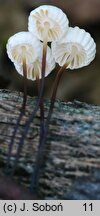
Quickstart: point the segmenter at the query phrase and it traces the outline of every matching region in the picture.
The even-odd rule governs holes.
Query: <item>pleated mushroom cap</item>
[[[52,45],[52,53],[55,60],[60,66],[62,66],[67,63],[68,64],[68,68],[73,69],[82,68],[80,67],[87,66],[95,58],[96,50],[96,45],[93,39],[90,34],[83,29],[81,29],[78,27],[73,27],[75,28],[70,27],[66,35],[58,42],[53,42]]]
[[[34,36],[29,32],[21,32],[17,33],[11,37],[9,39],[6,48],[7,46],[7,52],[8,56],[11,60],[12,62],[16,64],[21,64],[22,66],[23,60],[24,57],[26,59],[26,63],[28,64],[32,62],[37,58],[38,54],[40,51],[40,41]]]
[[[47,35],[48,41],[48,42],[55,41],[59,40],[62,36],[68,29],[68,26],[69,22],[67,17],[65,13],[60,9],[54,6],[42,5],[44,6],[41,6],[32,11],[31,12],[29,18],[28,26],[28,30],[33,33],[36,37],[42,41],[44,40],[45,35]]]
[[[33,63],[29,64],[27,64],[27,78],[31,80],[36,80],[36,78],[41,79],[41,75],[42,61],[42,55],[43,45],[41,42],[41,51],[39,55],[35,60]],[[55,65],[55,61],[53,57],[52,58],[52,53],[50,48],[48,47],[47,46],[47,51],[46,62],[46,66],[45,77],[49,75],[50,72],[54,69]],[[23,67],[21,65],[17,64],[15,64],[15,67],[19,74],[23,76]]]

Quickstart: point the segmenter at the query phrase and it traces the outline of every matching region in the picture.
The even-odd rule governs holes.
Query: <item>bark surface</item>
[[[64,102],[56,101],[50,125],[48,136],[46,142],[45,157],[45,161],[41,171],[41,175],[39,183],[39,190],[38,199],[100,199],[100,107],[83,103],[78,101],[68,102]],[[9,142],[10,142],[14,127],[16,123],[17,119],[19,115],[22,102],[22,95],[21,93],[6,91],[8,90],[0,90],[0,167],[1,173],[4,173],[5,169],[6,162]],[[28,135],[25,141],[22,153],[21,152],[20,160],[13,180],[20,184],[26,188],[29,188],[31,174],[34,167],[37,151],[39,135],[40,115],[39,110],[33,123],[31,124]],[[26,113],[20,123],[17,135],[15,141],[12,154],[11,161],[11,167],[14,161],[17,146],[25,125],[26,121],[31,113],[35,104],[37,99],[35,98],[28,97],[26,109]],[[50,101],[45,99],[45,118],[46,118]]]

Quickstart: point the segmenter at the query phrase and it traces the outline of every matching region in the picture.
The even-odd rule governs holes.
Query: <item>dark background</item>
[[[77,25],[82,28],[85,28],[85,30],[90,32],[96,43],[97,47],[97,52],[95,60],[88,66],[78,70],[72,70],[74,71],[66,70],[64,73],[59,86],[57,97],[62,100],[66,101],[75,99],[86,102],[95,104],[100,105],[100,71],[99,67],[100,63],[100,0],[50,0],[46,1],[38,0],[26,0],[28,1],[22,0],[16,0],[18,1],[10,0],[0,0],[0,88],[6,88],[6,89],[22,91],[23,89],[23,79],[15,70],[13,65],[8,58],[6,52],[6,45],[8,38],[17,32],[23,31],[27,31],[27,22],[30,11],[35,8],[43,4],[49,4],[57,6],[61,8],[67,14],[70,21],[70,26],[75,26]],[[52,87],[54,79],[56,73],[52,72],[45,80],[45,96],[50,97]],[[36,83],[28,80],[28,94],[32,95],[32,96],[37,94]]]

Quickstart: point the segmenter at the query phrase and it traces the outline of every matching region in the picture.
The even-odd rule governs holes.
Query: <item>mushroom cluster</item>
[[[31,11],[28,21],[28,32],[21,32],[17,33],[8,40],[7,47],[7,53],[12,62],[14,63],[15,67],[19,74],[23,75],[23,61],[26,61],[27,69],[27,78],[33,80],[42,78],[42,67],[43,49],[45,53],[45,65],[44,69],[45,69],[44,77],[48,75],[54,68],[56,62],[62,67],[63,65],[67,65],[67,68],[74,69],[80,68],[89,64],[95,57],[96,50],[96,46],[94,41],[89,33],[84,30],[77,27],[69,27],[69,21],[65,13],[60,9],[54,6],[44,5]],[[47,42],[51,42],[51,47],[47,47]]]
[[[48,130],[50,120],[54,105],[57,90],[60,79],[62,74],[64,70],[68,68],[72,70],[86,66],[95,58],[96,50],[96,45],[93,39],[89,33],[84,30],[77,27],[69,27],[69,21],[66,14],[60,9],[54,6],[44,5],[31,11],[28,21],[28,32],[21,32],[17,33],[8,40],[7,47],[7,53],[9,57],[13,63],[18,73],[24,76],[25,84],[27,78],[33,80],[40,80],[40,85],[38,100],[36,106],[33,110],[31,115],[26,123],[21,139],[20,139],[14,167],[13,172],[14,173],[19,157],[21,151],[24,143],[25,138],[28,132],[30,124],[33,120],[39,107],[40,107],[41,111],[40,113],[43,113],[43,101],[44,83],[44,79],[55,67],[56,63],[59,64],[60,68],[57,73],[54,83],[50,104],[48,115],[46,121],[42,115],[41,117],[40,132],[39,147],[37,156],[36,167],[32,178],[32,182],[31,186],[36,186],[36,182],[38,182],[39,171],[40,167],[40,162],[39,158],[43,158],[43,150]],[[22,117],[22,113],[17,121],[17,125],[14,131],[11,142],[9,146],[8,161],[8,167],[11,154],[12,148],[18,125]],[[26,93],[26,86],[25,89],[23,105],[25,111]],[[43,134],[41,135],[41,130]]]

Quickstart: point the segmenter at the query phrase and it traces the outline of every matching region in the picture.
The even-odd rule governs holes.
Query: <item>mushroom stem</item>
[[[44,105],[42,100],[41,99],[40,106],[40,135],[39,139],[41,140],[44,132]],[[40,83],[39,77],[36,77],[37,84],[38,88],[38,93],[39,95]]]
[[[33,193],[36,194],[38,193],[39,176],[40,174],[41,168],[43,164],[44,159],[45,147],[45,143],[48,131],[49,125],[49,124],[53,110],[54,106],[55,99],[57,91],[58,86],[62,75],[66,68],[67,68],[67,64],[66,64],[62,67],[61,67],[57,74],[57,76],[56,76],[53,88],[52,96],[51,97],[51,101],[48,114],[47,119],[44,126],[44,131],[41,139],[40,140],[38,150],[36,162],[33,174],[32,173],[31,184],[31,190],[33,190]]]
[[[16,157],[14,163],[14,165],[12,171],[12,175],[13,177],[18,161],[19,161],[19,157],[23,147],[24,143],[24,141],[28,133],[29,129],[29,127],[34,118],[41,103],[41,101],[43,105],[43,101],[44,85],[45,71],[46,65],[46,61],[47,45],[47,39],[45,39],[43,43],[43,48],[42,63],[42,67],[41,74],[42,78],[40,82],[40,86],[38,99],[35,107],[31,115],[26,123],[25,128],[24,130],[18,146]]]
[[[44,121],[44,105],[42,100],[41,99],[40,106],[40,114],[41,122]],[[40,82],[39,77],[38,75],[36,78],[38,90],[38,96],[39,94],[40,86]]]
[[[24,83],[24,88],[23,101],[20,114],[17,120],[16,126],[15,126],[11,140],[10,144],[9,145],[8,153],[7,162],[6,173],[9,173],[10,159],[12,151],[13,145],[14,145],[14,141],[17,131],[18,128],[21,120],[23,116],[25,113],[25,109],[27,97],[27,71],[26,58],[23,58],[23,69]]]
[[[22,109],[23,115],[25,113],[25,109],[27,98],[27,71],[26,58],[23,58],[23,69],[24,83],[24,91],[23,102]]]
[[[39,94],[41,97],[42,98],[43,97],[44,89],[44,83],[45,73],[46,65],[46,61],[47,47],[47,39],[45,39],[43,43],[43,51],[42,60],[42,64],[41,77],[40,84],[40,88],[39,92],[40,90]],[[42,93],[41,94],[41,92],[42,92]]]
[[[42,64],[41,76],[42,78],[40,81],[40,85],[39,92],[40,90],[39,96],[42,90],[42,92],[43,92],[41,96],[40,103],[40,119],[41,117],[40,131],[39,144],[43,138],[44,134],[44,105],[43,100],[44,86],[45,71],[46,67],[46,61],[47,47],[47,36],[45,37],[44,35],[43,49]],[[39,146],[38,147],[39,149]]]

